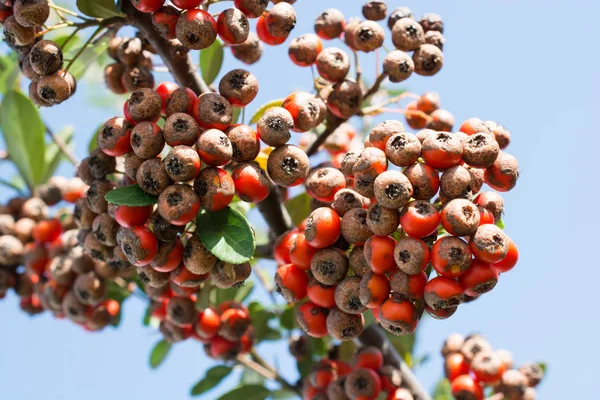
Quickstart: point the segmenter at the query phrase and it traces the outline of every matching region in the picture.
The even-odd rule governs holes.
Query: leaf
[[[297,398],[298,395],[296,393],[289,390],[284,389],[280,389],[273,392],[271,398],[275,400],[281,400]]]
[[[505,225],[501,217],[495,224],[501,229],[503,230],[505,229]]]
[[[349,362],[351,361],[357,349],[356,343],[353,341],[343,341],[345,342],[341,342],[338,348],[338,359],[342,361]]]
[[[198,293],[196,303],[196,308],[198,311],[202,311],[206,309],[210,306],[210,298],[212,286],[209,284],[205,283]]]
[[[191,390],[191,396],[197,396],[211,390],[221,383],[223,379],[227,377],[232,371],[232,367],[220,365],[221,366],[216,366],[208,370],[203,378],[194,385]]]
[[[253,370],[248,368],[244,368],[241,377],[240,381],[240,385],[259,384],[264,384],[265,380],[265,378]]]
[[[537,364],[542,370],[545,376],[548,370],[548,366],[546,362],[538,362]]]
[[[125,15],[119,11],[116,5],[114,0],[77,0],[76,4],[78,9],[87,16],[101,18],[106,18],[118,16],[124,17]]]
[[[435,388],[432,396],[434,400],[453,400],[453,396],[452,396],[450,383],[447,379],[443,379],[438,382]]]
[[[302,378],[304,378],[310,374],[311,373],[316,362],[309,357],[306,357],[301,360],[297,361],[297,368],[299,373]]]
[[[105,195],[105,199],[110,203],[119,205],[132,206],[146,206],[156,204],[158,200],[158,196],[153,196],[146,193],[136,184],[122,187],[112,190]]]
[[[46,165],[44,175],[41,183],[45,183],[53,176],[60,164],[60,163],[65,157],[64,155],[56,143],[53,142],[46,145],[45,156]],[[60,138],[66,144],[67,148],[72,149],[71,142],[73,138],[74,130],[74,126],[67,126],[55,135]]]
[[[252,117],[249,124],[253,124],[257,123],[264,113],[269,109],[273,107],[278,107],[282,105],[284,100],[285,99],[275,99],[277,100],[272,100],[260,106]]]
[[[106,286],[106,293],[105,297],[108,299],[112,299],[118,301],[116,302],[122,303],[125,299],[129,297],[131,293],[127,287],[122,287],[117,284],[113,281],[107,281]]]
[[[153,348],[150,356],[150,368],[155,369],[162,364],[166,358],[168,354],[171,349],[172,345],[164,340],[160,340]]]
[[[275,313],[266,309],[258,302],[251,302],[248,307],[250,318],[255,329],[255,336],[258,342],[265,340],[277,340],[281,338],[281,334],[268,325],[270,320],[276,317]]]
[[[16,58],[12,56],[0,56],[0,93],[5,93],[10,90],[18,87],[18,79],[20,71],[17,63]]]
[[[240,115],[241,117],[242,108],[237,107],[233,107],[232,124],[233,124],[239,123]]]
[[[295,308],[292,306],[286,306],[285,310],[281,313],[280,320],[280,326],[285,329],[292,330],[298,327],[296,316]]]
[[[305,192],[285,202],[285,206],[289,213],[295,226],[299,225],[310,213],[310,207],[311,199],[309,195]]]
[[[248,400],[264,400],[271,395],[271,391],[267,388],[262,385],[255,384],[253,385],[245,385],[237,388],[225,394],[218,398],[218,400],[237,400],[241,399]]]
[[[224,53],[223,44],[219,40],[215,40],[215,42],[208,48],[201,50],[200,55],[200,64],[201,74],[207,85],[209,85],[214,82],[220,71],[223,63]]]
[[[104,125],[105,124],[102,124],[96,129],[92,137],[89,142],[88,147],[88,152],[90,153],[98,147],[98,136],[100,132]]]
[[[106,38],[93,45],[88,45],[87,47],[77,59],[70,68],[69,71],[74,77],[76,80],[80,80],[85,74],[85,73],[91,69],[90,66],[99,58],[105,54],[108,47],[109,42],[108,38]],[[65,57],[72,57],[70,54]]]
[[[149,305],[146,309],[145,313],[143,317],[142,322],[143,326],[149,326],[152,315],[152,306]]]
[[[44,173],[45,158],[44,149],[44,126],[38,110],[27,96],[16,90],[11,90],[5,96],[0,107],[0,128],[4,137],[7,151],[22,176],[31,187],[41,183]]]
[[[250,225],[246,218],[237,210],[227,207],[225,209],[213,212],[202,211],[197,217],[196,222],[198,237],[206,248],[214,255],[221,260],[228,263],[237,264],[243,263],[249,261],[253,256],[255,249],[255,239],[254,234]]]

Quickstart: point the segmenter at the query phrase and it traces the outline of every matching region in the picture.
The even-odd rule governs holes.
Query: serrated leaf
[[[84,14],[91,17],[102,18],[108,18],[118,16],[125,17],[126,15],[120,12],[116,5],[115,0],[77,0],[76,4],[78,9]]]
[[[214,255],[221,260],[228,263],[237,264],[243,263],[249,261],[253,256],[255,249],[255,239],[254,234],[250,225],[246,218],[237,210],[227,207],[225,209],[213,212],[202,211],[197,217],[196,222],[197,229],[196,231],[199,238],[205,247]]]
[[[255,113],[252,117],[250,121],[250,124],[254,124],[258,122],[264,113],[269,109],[273,107],[280,107],[283,103],[284,99],[276,99],[268,102],[259,107]]]
[[[207,85],[209,85],[214,82],[220,71],[223,63],[224,53],[223,44],[219,40],[215,40],[213,44],[209,47],[200,51],[200,66],[202,78],[203,78]]]
[[[153,196],[146,193],[136,184],[122,187],[112,190],[105,195],[105,199],[110,203],[119,205],[132,206],[146,206],[156,204],[158,200],[158,196]]]
[[[171,349],[172,345],[164,340],[160,340],[154,347],[151,352],[150,357],[150,366],[153,370],[163,363]]]
[[[271,395],[271,391],[267,388],[262,385],[247,385],[241,386],[225,394],[218,398],[218,400],[237,400],[241,399],[248,400],[263,400]]]
[[[53,142],[46,145],[45,155],[46,165],[44,175],[41,183],[47,182],[54,174],[64,157],[64,155],[56,143]],[[74,130],[74,126],[67,126],[55,135],[60,138],[65,144],[67,148],[72,149],[71,143],[73,138]]]
[[[45,128],[38,110],[27,96],[17,90],[11,90],[5,95],[0,106],[0,128],[4,137],[7,151],[18,170],[30,187],[34,187],[41,182],[44,175],[45,158],[44,149],[44,132]]]
[[[310,207],[311,199],[307,192],[300,194],[289,200],[285,202],[285,206],[289,213],[291,217],[293,223],[296,227],[310,214]]]
[[[220,384],[232,371],[232,367],[226,366],[216,366],[208,370],[203,378],[194,385],[191,390],[191,396],[197,396],[207,392],[211,390]]]

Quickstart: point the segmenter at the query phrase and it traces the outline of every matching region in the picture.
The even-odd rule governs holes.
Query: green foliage
[[[10,90],[15,89],[18,85],[18,79],[20,71],[16,59],[16,53],[12,53],[9,55],[4,55],[0,56],[0,93],[5,93]]]
[[[92,45],[88,45],[85,49],[69,69],[69,72],[74,76],[76,80],[80,80],[84,76],[86,72],[90,70],[90,66],[100,58],[106,55],[109,43],[109,38],[105,38]],[[69,53],[65,55],[65,58],[71,59],[79,49],[72,49]]]
[[[537,364],[542,370],[545,375],[548,371],[548,366],[546,362],[538,362]]]
[[[202,300],[202,304],[200,304],[200,300],[203,296],[207,296],[206,293],[207,289],[202,289],[197,302],[197,310],[204,310],[209,305],[217,306],[227,301],[231,301],[242,302],[248,298],[254,289],[254,282],[248,279],[241,288],[220,289],[215,287],[208,289],[208,303],[205,298]]]
[[[271,395],[271,391],[267,388],[262,385],[256,384],[251,385],[246,385],[238,387],[227,393],[218,398],[218,400],[237,400],[241,399],[248,400],[262,400],[266,399]]]
[[[208,85],[214,82],[222,67],[224,56],[223,44],[219,40],[215,40],[215,42],[208,48],[201,50],[200,55],[200,68],[202,77]]]
[[[254,384],[264,384],[265,380],[265,378],[261,375],[255,371],[249,368],[244,368],[240,379],[240,386]]]
[[[248,307],[252,324],[255,329],[255,334],[257,342],[265,340],[277,340],[281,339],[281,333],[269,326],[269,322],[275,318],[276,314],[273,312],[264,308],[259,302],[251,302]]]
[[[101,124],[94,132],[94,133],[89,142],[88,147],[88,152],[90,153],[98,147],[98,136],[100,132],[104,125],[105,124]]]
[[[12,160],[29,187],[33,187],[43,182],[45,164],[44,145],[44,134],[45,128],[37,108],[25,94],[15,90],[11,90],[5,96],[0,107],[0,128],[4,137],[8,154],[13,156]]]
[[[158,196],[153,196],[146,193],[136,184],[122,187],[112,190],[105,195],[105,199],[110,203],[119,205],[132,206],[146,206],[156,204],[158,200]]]
[[[292,305],[288,305],[280,315],[280,326],[285,329],[292,330],[298,327],[295,307]]]
[[[164,340],[159,340],[153,348],[151,352],[149,361],[151,369],[155,369],[163,363],[169,353],[171,349],[172,345]]]
[[[275,99],[277,100],[272,100],[264,104],[258,108],[258,109],[252,117],[249,124],[253,124],[257,123],[262,116],[269,108],[282,106],[284,99]]]
[[[305,192],[304,192],[285,202],[285,206],[290,215],[292,221],[295,226],[299,225],[310,213],[310,207],[311,199],[309,195]]]
[[[152,314],[152,307],[149,305],[146,309],[142,321],[143,326],[149,326],[151,320]]]
[[[255,249],[255,240],[254,233],[247,219],[238,211],[230,207],[225,208],[225,209],[213,212],[202,211],[197,217],[196,222],[197,229],[196,232],[203,245],[214,255],[221,260],[228,263],[237,264],[243,263],[249,261],[253,256]]]
[[[107,18],[119,16],[124,17],[125,15],[119,11],[114,0],[77,0],[76,4],[78,9],[84,14],[91,17],[102,18]]]
[[[294,399],[298,397],[299,396],[295,393],[289,390],[285,389],[281,389],[273,392],[271,396],[272,399],[277,400]]]
[[[220,365],[222,366],[216,366],[208,370],[203,378],[194,385],[191,390],[191,396],[197,396],[207,392],[213,389],[221,383],[232,371],[232,367],[226,366]]]
[[[432,395],[433,400],[453,400],[453,397],[451,393],[451,389],[450,382],[446,378],[440,380],[436,386]]]
[[[53,142],[46,145],[45,156],[46,165],[44,175],[41,182],[47,182],[54,174],[61,162],[65,157],[64,155],[56,143]],[[72,148],[71,144],[74,132],[74,127],[68,125],[55,135],[62,140],[66,144],[67,148]]]
[[[501,217],[495,224],[499,227],[499,228],[504,230],[505,229],[505,225]]]
[[[353,341],[343,341],[345,342],[341,342],[338,348],[338,359],[346,362],[350,362],[352,359],[354,355],[357,350],[357,346],[355,342]]]

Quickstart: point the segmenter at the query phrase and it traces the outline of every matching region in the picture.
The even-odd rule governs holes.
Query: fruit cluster
[[[61,47],[56,42],[43,39],[42,28],[49,16],[50,8],[47,0],[12,0],[8,0],[0,5],[0,21],[4,26],[4,41],[17,52],[19,59],[19,67],[24,76],[31,80],[29,87],[29,96],[34,103],[42,107],[49,107],[62,103],[74,94],[77,86],[74,77],[67,71],[63,70],[63,55]]]
[[[160,288],[147,287],[147,293],[151,299],[151,317],[160,323],[159,329],[165,340],[170,343],[177,343],[192,338],[204,344],[206,354],[213,359],[224,360],[234,359],[237,355],[249,352],[254,342],[254,328],[252,327],[248,309],[241,303],[230,301],[223,302],[214,308],[210,307],[198,312],[196,308],[196,289],[184,288],[172,283]]]
[[[234,0],[234,8],[229,8],[219,13],[216,19],[201,7],[203,0],[171,0],[172,5],[165,5],[165,0],[132,0],[132,4],[140,11],[146,13],[152,13],[152,19],[155,29],[167,40],[176,39],[184,46],[190,49],[197,50],[204,49],[211,46],[218,37],[225,43],[232,46],[232,52],[235,57],[249,64],[256,62],[261,56],[260,41],[270,45],[281,44],[286,40],[296,23],[296,14],[294,8],[287,2],[277,2],[271,9],[267,10],[269,0]],[[251,32],[249,19],[257,18],[256,29],[256,34]]]
[[[525,363],[519,369],[514,368],[512,354],[505,350],[498,350],[494,351],[492,347],[481,335],[475,334],[464,337],[459,334],[451,334],[443,345],[442,352],[446,377],[451,383],[452,396],[460,400],[483,400],[485,388],[491,388],[494,393],[503,395],[502,399],[513,400],[535,400],[536,396],[535,387],[539,385],[544,376],[544,369],[542,365],[534,363]]]
[[[120,306],[118,302],[106,297],[108,283],[119,276],[105,263],[98,263],[84,253],[80,245],[83,241],[77,229],[76,219],[65,210],[59,210],[54,217],[49,217],[49,207],[57,204],[61,201],[75,202],[84,195],[87,186],[78,178],[67,179],[53,176],[48,183],[40,187],[40,197],[26,198],[14,198],[3,207],[0,216],[0,297],[4,297],[9,287],[21,298],[20,307],[31,316],[47,310],[51,312],[58,318],[66,318],[90,331],[101,330],[111,323],[119,311]]]
[[[141,88],[154,88],[155,83],[152,71],[153,64],[152,59],[152,55],[154,51],[147,41],[138,37],[131,38],[119,37],[114,37],[109,41],[108,55],[116,61],[106,66],[104,70],[104,77],[107,88],[112,92],[116,94],[121,94],[134,91]]]
[[[434,317],[441,319],[451,316],[465,299],[475,298],[494,289],[500,274],[514,268],[518,258],[518,251],[512,240],[495,223],[500,221],[504,206],[502,197],[494,191],[480,191],[484,183],[502,193],[515,187],[519,172],[517,159],[500,149],[495,132],[504,138],[508,137],[500,127],[475,118],[465,121],[457,134],[427,129],[414,134],[405,131],[403,124],[393,119],[378,124],[368,134],[363,151],[346,153],[337,167],[333,164],[317,166],[310,171],[304,185],[316,208],[301,225],[281,236],[275,248],[275,258],[279,265],[276,275],[277,288],[289,302],[309,300],[298,308],[299,324],[312,336],[320,337],[328,334],[338,339],[349,340],[360,334],[365,324],[361,314],[370,309],[384,328],[397,335],[409,334],[416,328],[423,308]],[[347,126],[341,126],[342,136],[351,137]],[[428,277],[432,268],[437,273],[437,277]]]
[[[303,396],[304,400],[323,399],[356,399],[373,400],[377,399],[398,400],[413,400],[413,396],[410,391],[402,386],[402,377],[400,371],[391,365],[385,365],[383,355],[377,347],[365,347],[358,350],[350,364],[337,359],[322,359],[303,382]]]

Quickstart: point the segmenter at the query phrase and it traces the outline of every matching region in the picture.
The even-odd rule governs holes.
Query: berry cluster
[[[63,64],[63,53],[61,47],[56,42],[43,39],[42,28],[49,16],[50,8],[47,0],[12,0],[8,0],[0,5],[0,21],[4,26],[4,41],[19,54],[19,67],[24,76],[31,80],[29,87],[29,96],[36,105],[43,107],[50,107],[62,103],[74,94],[77,86],[74,78],[69,72],[62,70]]]
[[[303,398],[307,400],[320,399],[324,400],[331,399],[356,399],[373,400],[377,399],[398,400],[414,400],[410,390],[402,387],[402,377],[400,371],[391,365],[384,365],[384,358],[380,350],[374,347],[365,347],[358,350],[350,364],[337,359],[322,359],[303,382]]]
[[[48,183],[40,187],[40,197],[34,197],[29,199],[15,198],[9,201],[0,215],[0,297],[4,297],[8,288],[12,287],[20,298],[21,309],[31,315],[38,314],[46,310],[51,312],[58,318],[67,318],[90,332],[100,330],[108,326],[119,312],[120,306],[118,302],[106,297],[108,283],[119,276],[106,263],[98,263],[84,253],[80,244],[84,241],[77,228],[77,218],[60,209],[53,218],[49,216],[49,207],[57,204],[61,201],[75,202],[84,195],[87,186],[78,178],[67,179],[53,176]]]
[[[451,383],[452,394],[456,400],[483,400],[485,388],[491,388],[494,393],[503,395],[502,399],[513,400],[535,400],[536,396],[535,388],[542,380],[544,376],[544,369],[540,364],[532,363],[525,363],[519,369],[513,368],[513,359],[511,353],[505,350],[493,350],[491,345],[480,335],[475,334],[464,337],[459,334],[452,334],[447,339],[442,349],[446,377]]]
[[[116,94],[121,94],[134,91],[141,88],[154,88],[154,77],[152,71],[153,64],[152,59],[152,55],[154,51],[147,41],[138,37],[133,38],[115,37],[109,42],[108,53],[116,62],[106,66],[104,70],[104,77],[107,88],[112,92]]]
[[[278,289],[289,302],[299,302],[308,297],[309,301],[298,307],[298,320],[303,329],[312,336],[320,337],[328,334],[338,339],[349,340],[361,334],[364,322],[361,314],[370,309],[384,328],[397,335],[412,333],[417,325],[423,303],[428,314],[440,319],[450,317],[465,299],[475,298],[494,289],[499,275],[513,268],[518,258],[518,251],[512,240],[495,223],[500,220],[504,207],[501,195],[491,191],[480,192],[484,183],[502,193],[515,187],[519,172],[517,159],[501,150],[495,134],[503,138],[509,137],[499,126],[473,118],[465,122],[457,134],[427,129],[414,134],[405,131],[403,124],[395,120],[387,120],[375,126],[365,140],[365,148],[359,152],[348,152],[335,164],[317,166],[311,170],[304,182],[307,194],[314,200],[314,210],[303,224],[281,236],[275,248],[275,258],[280,266],[276,274]],[[353,131],[342,125],[338,137],[352,138]],[[331,146],[329,152],[339,151],[344,146]],[[418,101],[423,104],[430,94],[425,94]],[[439,276],[429,278],[431,267]],[[278,178],[268,171],[277,184]]]
[[[232,46],[233,55],[249,64],[256,62],[260,57],[261,53],[259,40],[270,45],[278,45],[285,41],[296,23],[296,14],[294,9],[288,2],[277,2],[271,9],[267,10],[269,0],[234,0],[235,8],[229,8],[219,13],[216,19],[208,12],[200,8],[204,0],[171,0],[172,5],[165,5],[165,0],[132,0],[133,5],[140,11],[146,13],[152,13],[152,20],[155,28],[164,39],[177,39],[184,46],[190,49],[199,50],[211,46],[218,37],[227,44]],[[250,24],[249,19],[257,18],[256,29],[256,35],[250,32]]]

